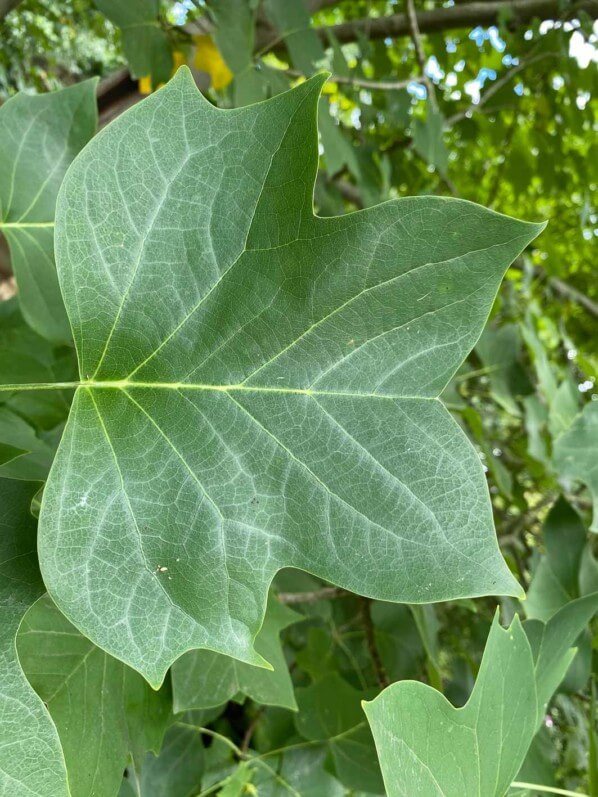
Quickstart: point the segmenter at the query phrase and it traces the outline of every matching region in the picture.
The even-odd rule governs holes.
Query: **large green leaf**
[[[39,483],[0,478],[0,671],[2,675],[0,687],[0,794],[12,797],[69,797],[65,764],[57,732],[45,707],[26,679],[17,656],[15,637],[24,614],[44,591],[36,560],[36,523],[30,511],[31,500],[39,488]]]
[[[159,750],[170,714],[170,703],[164,691],[154,693],[138,674],[108,655],[80,634],[60,613],[46,596],[33,605],[22,620],[17,639],[17,647],[20,661],[27,678],[46,705],[57,729],[67,765],[71,797],[112,797],[118,790],[130,751],[139,759],[148,749]]]
[[[62,612],[98,645],[142,672],[155,686],[182,652],[204,647],[256,665],[265,663],[252,644],[262,622],[269,583],[282,566],[301,568],[347,589],[381,599],[416,603],[487,594],[521,594],[497,547],[485,481],[478,457],[437,396],[479,336],[506,266],[541,229],[463,201],[431,197],[398,200],[341,218],[314,217],[311,195],[317,166],[316,111],[322,76],[264,103],[223,113],[200,96],[185,68],[166,87],[121,116],[91,142],[67,174],[58,202],[57,259],[61,284],[77,346],[82,378],[43,498],[39,549],[45,583]]]
[[[555,465],[560,475],[567,479],[578,480],[586,484],[592,496],[594,504],[594,515],[591,530],[598,533],[598,403],[592,402],[586,405],[583,411],[575,420],[569,429],[556,440],[554,450]]]
[[[40,334],[52,340],[65,341],[70,339],[69,326],[57,280],[53,251],[54,215],[57,194],[66,171],[75,156],[93,135],[96,125],[95,80],[88,80],[57,92],[37,96],[20,94],[4,103],[0,109],[0,232],[5,235],[10,246],[12,265],[17,280],[22,311],[27,322]]]
[[[255,650],[273,666],[272,670],[256,667],[208,650],[189,651],[173,664],[172,675],[174,711],[179,712],[190,709],[215,707],[222,704],[238,695],[246,695],[258,703],[296,709],[293,687],[279,636],[284,628],[304,618],[275,599],[270,599],[263,625],[255,641]]]

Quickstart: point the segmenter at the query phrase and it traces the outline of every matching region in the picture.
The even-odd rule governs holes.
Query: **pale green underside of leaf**
[[[75,156],[93,135],[96,125],[95,80],[89,80],[60,91],[38,96],[20,94],[6,102],[0,109],[0,230],[6,237],[10,247],[12,265],[17,281],[22,312],[28,323],[40,334],[52,340],[69,341],[70,330],[58,283],[54,261],[54,215],[57,194],[66,171]]]
[[[488,638],[481,666],[470,699],[463,708],[455,709],[441,693],[419,682],[404,681],[393,684],[372,701],[363,705],[372,729],[389,797],[503,797],[519,771],[535,734],[541,725],[550,699],[567,672],[576,651],[570,647],[598,608],[598,592],[570,603],[554,615],[547,624],[534,620],[521,625],[517,615],[508,629],[501,629],[496,616]]]
[[[343,217],[323,219],[312,215],[312,193],[317,165],[316,115],[321,76],[265,103],[225,112],[206,103],[183,68],[169,85],[124,114],[93,140],[68,171],[58,201],[56,239],[59,276],[77,347],[82,378],[44,496],[40,526],[40,555],[45,582],[61,611],[94,642],[159,684],[170,664],[187,649],[205,648],[255,664],[265,663],[253,647],[272,577],[284,566],[300,568],[356,592],[381,599],[416,603],[487,594],[521,594],[498,551],[484,476],[475,451],[436,397],[479,337],[506,267],[542,227],[513,220],[462,201],[428,197],[400,200]]]
[[[0,763],[0,796],[9,797],[69,797],[66,768],[57,732],[45,707],[26,679],[17,656],[15,641],[17,630],[25,613],[44,591],[36,560],[36,523],[30,512],[31,500],[39,488],[39,483],[0,478]]]

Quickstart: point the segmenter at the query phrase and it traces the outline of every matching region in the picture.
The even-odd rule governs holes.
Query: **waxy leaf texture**
[[[344,217],[320,218],[313,215],[312,195],[317,166],[317,103],[324,77],[318,76],[266,102],[236,110],[218,111],[201,96],[184,67],[167,86],[122,115],[92,140],[68,171],[58,199],[56,241],[59,278],[78,353],[81,380],[45,492],[40,521],[40,561],[45,582],[59,609],[90,639],[159,686],[169,666],[185,651],[202,647],[253,664],[268,665],[252,646],[263,619],[269,585],[280,568],[297,567],[355,592],[388,601],[420,603],[489,594],[521,594],[497,549],[484,473],[474,450],[437,397],[479,337],[507,266],[542,229],[455,199],[423,197],[394,201]]]

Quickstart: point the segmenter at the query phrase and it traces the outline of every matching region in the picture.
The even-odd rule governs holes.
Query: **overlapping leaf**
[[[559,437],[555,444],[554,455],[555,465],[560,475],[565,478],[586,484],[592,496],[594,504],[594,515],[591,530],[598,533],[598,403],[592,402],[587,404],[568,430]]]
[[[64,758],[56,729],[45,707],[26,679],[17,656],[15,637],[23,616],[44,591],[36,560],[36,523],[30,512],[31,500],[41,485],[37,483],[0,478],[0,670],[2,674],[0,689],[0,793],[14,797],[70,797]]]
[[[138,674],[104,652],[79,633],[60,613],[46,596],[35,603],[23,618],[17,638],[17,648],[21,665],[28,679],[47,707],[58,732],[67,767],[71,797],[111,797],[116,794],[130,753],[140,762],[147,750],[159,751],[170,714],[171,704],[165,689],[155,693]]]
[[[436,397],[479,336],[506,266],[541,229],[461,201],[427,197],[399,200],[342,218],[313,217],[312,194],[317,162],[316,113],[321,76],[265,103],[225,113],[204,102],[184,68],[169,85],[120,117],[85,149],[65,179],[58,204],[57,251],[61,285],[78,349],[82,379],[44,497],[40,530],[40,553],[45,582],[62,612],[96,643],[159,685],[169,665],[186,650],[204,647],[255,664],[264,663],[252,644],[263,617],[267,589],[276,571],[285,566],[301,568],[358,593],[392,601],[425,602],[492,593],[520,594],[497,549],[484,477],[476,454]]]
[[[66,171],[75,156],[93,135],[96,126],[95,79],[52,93],[36,96],[20,94],[3,104],[0,110],[0,232],[6,236],[10,247],[13,270],[17,280],[22,311],[28,323],[40,334],[52,340],[70,341],[70,330],[57,280],[53,249],[54,215],[57,194]]]
[[[503,797],[520,768],[545,714],[548,701],[564,676],[575,654],[570,646],[598,608],[598,593],[569,603],[545,625],[539,621],[527,621],[523,627],[516,615],[509,629],[501,629],[496,617],[490,633],[475,686],[467,704],[462,709],[455,709],[442,694],[419,682],[403,681],[392,685],[364,707],[373,732],[389,797]]]
[[[237,696],[247,696],[260,704],[281,706],[290,709],[296,709],[293,686],[279,637],[282,629],[303,618],[273,598],[269,603],[263,625],[255,641],[255,650],[273,666],[272,670],[252,666],[208,650],[197,650],[186,653],[172,667],[174,710],[178,712],[190,709],[207,708],[220,705]]]

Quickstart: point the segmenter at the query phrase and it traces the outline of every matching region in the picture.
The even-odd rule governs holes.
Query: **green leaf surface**
[[[575,654],[575,650],[571,648],[577,638],[598,610],[598,593],[594,593],[569,603],[557,612],[545,625],[537,621],[528,621],[523,625],[530,642],[534,657],[535,676],[538,708],[537,724],[539,728],[543,718],[549,701],[566,674]]]
[[[592,496],[594,507],[594,515],[591,530],[598,533],[598,402],[589,402],[567,431],[556,440],[554,448],[554,460],[556,469],[561,477],[586,484]]]
[[[343,217],[315,218],[311,198],[317,165],[316,112],[322,76],[264,103],[225,113],[204,101],[184,67],[168,85],[121,116],[87,146],[65,179],[58,203],[57,258],[61,284],[76,342],[82,378],[44,496],[40,525],[40,557],[45,583],[61,611],[94,642],[159,685],[171,663],[188,649],[207,648],[252,664],[265,664],[252,645],[263,618],[269,583],[281,567],[300,568],[347,589],[379,599],[417,603],[488,594],[521,594],[498,551],[484,476],[477,455],[437,397],[480,334],[506,266],[541,230],[460,200],[426,197],[399,200]]]
[[[586,530],[580,516],[563,498],[559,498],[548,514],[543,526],[543,534],[545,553],[535,569],[526,600],[523,605],[527,618],[546,621],[567,603],[580,595],[579,575],[582,558],[586,544]]]
[[[2,443],[0,443],[0,466],[11,462],[29,452],[25,451],[27,450],[17,448],[13,446]]]
[[[6,101],[0,109],[0,231],[9,243],[13,270],[17,281],[22,312],[28,324],[42,336],[58,341],[69,341],[71,334],[58,283],[54,261],[54,215],[57,194],[65,173],[73,159],[95,132],[97,117],[95,101],[96,80],[88,80],[57,92],[41,95],[20,94]]]
[[[296,705],[292,683],[280,640],[280,632],[292,623],[302,620],[302,616],[286,607],[275,599],[270,599],[263,625],[255,641],[255,650],[273,666],[272,670],[253,666],[208,650],[189,651],[173,664],[172,675],[174,709],[176,713],[190,709],[208,708],[222,704],[239,694],[247,696],[259,703],[266,705],[274,705],[294,710]]]
[[[200,732],[195,728],[180,723],[176,723],[168,729],[158,756],[148,752],[144,759],[139,778],[139,797],[194,797],[199,793],[204,766],[204,750]]]
[[[509,413],[516,416],[522,415],[517,400],[520,396],[530,393],[531,388],[529,380],[521,364],[521,341],[518,324],[506,324],[498,328],[487,327],[476,346],[476,351],[488,373],[493,398]]]
[[[0,794],[12,797],[70,797],[64,760],[57,732],[48,712],[26,679],[17,656],[15,637],[23,616],[44,591],[36,560],[36,523],[30,511],[31,501],[40,487],[39,483],[0,478],[0,671],[2,675],[0,686]]]
[[[17,647],[20,661],[27,678],[46,705],[57,729],[66,761],[71,797],[112,797],[118,790],[129,752],[140,754],[149,749],[158,750],[170,715],[170,703],[164,691],[155,693],[137,673],[111,657],[80,634],[60,613],[47,596],[33,605],[22,620],[17,639]]]
[[[295,718],[296,729],[306,740],[322,742],[330,752],[337,778],[348,788],[379,793],[383,790],[371,730],[367,727],[360,700],[365,697],[335,672],[325,676],[310,686],[295,690],[299,711]]]
[[[445,175],[448,167],[448,151],[444,142],[443,134],[444,120],[442,114],[428,105],[428,110],[426,120],[416,119],[413,132],[413,144],[416,151],[429,165],[437,169],[441,175]]]
[[[364,708],[373,731],[389,797],[502,797],[519,770],[534,734],[537,709],[532,654],[522,627],[517,616],[508,630],[502,629],[496,617],[490,633],[475,686],[468,703],[462,709],[455,709],[442,694],[419,682],[405,681],[392,684]]]
[[[297,797],[347,797],[347,790],[326,769],[326,750],[322,748],[292,749],[280,756],[266,758],[270,771],[263,766],[256,769],[254,781],[259,797]]]

